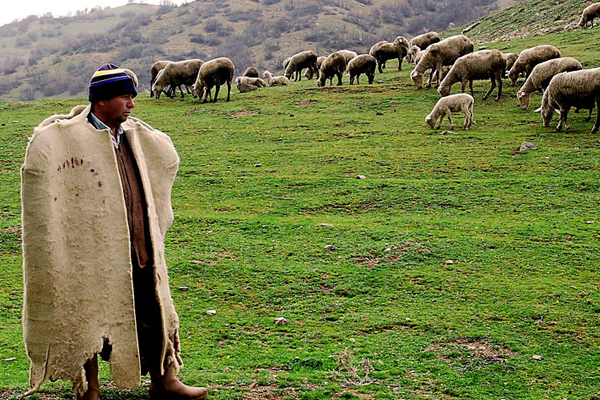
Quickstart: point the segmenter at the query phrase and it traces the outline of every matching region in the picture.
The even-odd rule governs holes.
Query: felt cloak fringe
[[[110,369],[115,384],[122,390],[140,386],[140,357],[138,349],[132,279],[131,250],[126,210],[113,144],[108,130],[98,130],[86,121],[91,107],[77,106],[67,115],[55,115],[45,120],[36,128],[28,146],[21,175],[24,287],[23,329],[27,353],[31,361],[29,394],[34,393],[46,379],[71,380],[75,392],[83,393],[88,389],[83,365],[90,357],[102,351],[105,342],[112,346]],[[178,369],[182,364],[179,354],[178,319],[171,297],[164,254],[164,237],[174,218],[171,205],[171,189],[180,161],[169,137],[140,120],[130,117],[123,126],[139,169],[145,195],[154,258],[155,292],[160,306],[163,333],[161,367],[173,365]]]

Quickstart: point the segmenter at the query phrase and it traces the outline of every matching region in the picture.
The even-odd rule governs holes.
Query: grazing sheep
[[[474,100],[472,96],[464,93],[460,93],[440,98],[430,114],[426,116],[425,120],[428,126],[432,129],[440,129],[444,117],[448,117],[450,124],[450,129],[454,129],[454,127],[451,112],[457,112],[461,111],[465,114],[464,129],[468,130],[473,123],[473,110]],[[439,122],[436,128],[434,128],[436,122],[439,117]]]
[[[594,3],[587,7],[586,7],[582,13],[581,18],[578,24],[582,29],[585,29],[591,20],[591,27],[594,27],[594,18],[600,18],[600,3]]]
[[[456,60],[448,73],[439,85],[438,92],[442,96],[446,96],[450,94],[451,88],[454,83],[458,82],[462,82],[462,92],[464,92],[468,81],[471,92],[473,97],[473,80],[491,79],[491,86],[484,96],[483,101],[487,98],[494,88],[498,85],[498,93],[496,99],[497,100],[501,97],[502,87],[502,75],[505,73],[506,61],[502,53],[498,50],[481,50],[460,57]]]
[[[289,79],[287,77],[283,76],[274,76],[267,70],[266,69],[263,73],[264,78],[270,86],[276,86],[289,85],[290,83]]]
[[[316,65],[317,55],[314,51],[306,50],[308,51],[303,51],[292,56],[287,64],[285,71],[284,76],[289,79],[294,75],[294,81],[298,81],[301,80],[301,73],[304,68],[308,68],[309,71],[311,71],[311,78],[312,74],[316,73]]]
[[[409,47],[412,47],[414,45],[418,46],[421,50],[425,50],[430,44],[436,43],[440,41],[440,37],[438,33],[433,31],[413,37],[409,42]]]
[[[414,64],[418,63],[424,52],[424,50],[421,50],[417,45],[413,45],[408,49],[406,57],[407,62],[414,63]]]
[[[519,55],[516,53],[504,53],[504,57],[506,61],[506,70],[504,74],[504,78],[508,78],[508,72],[512,67],[517,59]]]
[[[536,65],[531,72],[524,84],[517,93],[517,98],[519,99],[521,108],[525,110],[528,108],[531,96],[536,91],[537,91],[543,94],[553,76],[562,72],[581,70],[583,65],[577,60],[570,57],[566,57],[562,58],[558,58],[546,61]]]
[[[377,61],[379,73],[383,73],[382,68],[386,67],[384,63],[388,60],[397,58],[399,62],[398,71],[402,70],[402,62],[408,51],[409,46],[407,39],[403,36],[397,36],[393,43],[382,41],[378,42],[372,46],[369,52]]]
[[[264,80],[260,78],[256,77],[255,77],[241,76],[243,77],[238,77],[234,80],[236,84],[241,84],[241,83],[254,85],[258,87],[266,87],[266,84]]]
[[[209,99],[216,103],[221,84],[226,83],[228,88],[227,101],[230,101],[231,86],[235,70],[235,66],[229,58],[221,57],[205,62],[200,68],[197,75],[197,79],[193,87],[193,94],[205,103]],[[215,88],[215,94],[214,99],[212,99],[211,92],[213,85]]]
[[[555,46],[549,45],[540,45],[521,51],[517,59],[508,73],[508,76],[511,81],[511,85],[515,85],[519,75],[521,72],[525,72],[526,76],[528,76],[536,65],[542,62],[552,59],[561,57],[561,53]]]
[[[344,56],[346,63],[347,68],[349,63],[353,58],[357,57],[357,53],[353,51],[347,50],[340,50],[336,52],[339,53],[343,56]]]
[[[291,57],[289,57],[285,59],[282,64],[284,71],[286,70],[288,66],[290,61],[291,61]]]
[[[453,64],[456,59],[473,51],[473,42],[467,37],[463,35],[456,35],[445,39],[428,47],[411,73],[410,76],[416,86],[421,89],[423,82],[423,75],[426,70],[431,69],[429,81],[427,88],[431,87],[432,78],[433,74],[437,72],[439,78],[438,82],[442,80],[440,77],[443,66],[448,66]]]
[[[346,69],[346,62],[344,56],[341,54],[336,52],[329,55],[323,62],[320,69],[319,78],[317,82],[318,86],[322,87],[326,85],[326,80],[329,79],[330,81],[330,86],[332,86],[332,81],[334,76],[338,76],[338,86],[342,85],[342,76]]]
[[[159,72],[152,87],[152,91],[155,98],[159,99],[165,87],[170,86],[175,90],[174,88],[179,87],[182,99],[184,95],[180,85],[191,86],[196,82],[196,78],[199,70],[204,63],[204,61],[197,59],[191,59],[182,61],[169,63],[161,70]]]
[[[357,84],[360,84],[359,78],[362,73],[366,74],[368,78],[369,84],[372,84],[374,80],[376,65],[377,67],[377,62],[375,58],[368,54],[362,54],[352,59],[348,64],[347,68],[350,78],[350,85],[353,85],[354,79],[356,76]]]
[[[258,78],[259,76],[259,72],[257,68],[253,66],[247,68],[246,69],[242,75],[242,76],[247,77],[251,77]]]
[[[591,110],[596,108],[596,119],[593,127],[591,133],[597,132],[600,126],[600,68],[593,68],[576,71],[559,73],[552,78],[544,93],[542,101],[541,113],[544,127],[548,127],[555,110],[559,110],[560,116],[560,120],[556,131],[561,131],[563,125],[567,131],[571,126],[567,119],[568,113],[571,107],[590,110],[590,115],[587,120],[591,118]]]
[[[150,93],[150,97],[153,97],[152,87],[159,72],[168,64],[172,62],[173,61],[162,60],[154,63],[151,68],[151,72]]]

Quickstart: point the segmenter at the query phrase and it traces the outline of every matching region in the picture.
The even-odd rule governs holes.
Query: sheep
[[[413,37],[409,42],[409,48],[414,45],[418,46],[421,50],[425,50],[430,44],[436,43],[440,41],[440,37],[438,33],[431,30],[430,32]]]
[[[346,69],[346,62],[344,56],[341,54],[336,52],[329,55],[323,62],[320,69],[319,78],[317,82],[318,86],[324,87],[328,78],[330,81],[330,86],[332,86],[332,81],[334,76],[338,76],[338,86],[342,85],[342,76]]]
[[[320,56],[317,58],[316,65],[316,79],[318,79],[319,71],[322,64],[322,62],[327,58],[324,56]],[[313,74],[308,68],[303,75],[308,79],[312,79],[313,75]]]
[[[506,61],[502,53],[498,50],[483,50],[464,55],[457,59],[448,73],[439,85],[438,92],[442,96],[449,96],[452,85],[457,82],[462,82],[462,92],[464,92],[468,81],[472,96],[473,94],[472,80],[487,79],[491,79],[491,86],[484,96],[483,101],[487,98],[497,84],[498,88],[497,100],[501,97],[502,87],[502,75],[505,73]]]
[[[546,61],[536,65],[531,72],[523,86],[519,90],[517,93],[517,98],[519,99],[521,108],[525,110],[528,108],[531,96],[536,91],[543,93],[553,76],[561,72],[581,70],[582,66],[580,62],[573,58],[569,57],[563,57]]]
[[[307,51],[303,51],[292,56],[287,64],[285,71],[284,76],[289,79],[294,75],[294,81],[297,81],[301,80],[301,73],[304,68],[308,68],[312,74],[316,73],[316,65],[317,55],[314,51],[308,50]]]
[[[251,77],[258,78],[259,76],[259,72],[257,68],[253,66],[247,68],[246,69],[242,75],[242,76],[247,77]]]
[[[346,63],[347,68],[349,63],[353,58],[357,57],[357,53],[353,51],[349,50],[340,50],[336,52],[339,53],[344,57],[346,62]]]
[[[568,72],[562,72],[554,76],[551,80],[543,95],[541,113],[544,127],[548,126],[556,109],[560,114],[560,120],[556,131],[561,131],[563,125],[567,131],[570,127],[567,119],[568,113],[571,107],[590,110],[590,114],[587,120],[591,119],[591,110],[596,108],[596,119],[593,127],[591,133],[597,132],[600,126],[600,68],[594,68]]]
[[[290,83],[289,79],[287,77],[283,76],[273,76],[272,73],[267,70],[266,69],[263,73],[264,78],[270,86],[276,86],[289,85]]]
[[[420,89],[423,84],[423,75],[426,70],[431,69],[429,82],[427,88],[431,87],[432,78],[433,74],[437,72],[439,80],[441,82],[441,72],[444,66],[452,65],[456,59],[473,51],[473,42],[467,37],[463,35],[456,35],[445,39],[428,47],[411,73],[410,76],[414,84]]]
[[[235,66],[229,58],[221,57],[205,62],[200,68],[197,75],[197,79],[193,87],[193,91],[194,95],[204,102],[211,98],[211,91],[213,86],[215,86],[215,95],[211,102],[216,103],[221,84],[226,83],[228,88],[227,101],[230,101],[231,86],[235,70]]]
[[[399,61],[398,70],[402,71],[402,62],[408,51],[409,46],[407,39],[403,36],[397,36],[393,43],[382,41],[378,42],[371,47],[369,52],[377,61],[379,73],[383,73],[382,68],[385,67],[385,62],[388,60],[397,58]]]
[[[508,73],[508,76],[513,86],[515,85],[519,75],[521,72],[525,72],[525,75],[528,76],[536,65],[544,61],[561,57],[561,53],[555,46],[549,45],[540,45],[521,51],[517,59]]]
[[[360,74],[365,73],[368,78],[369,84],[373,83],[377,63],[376,59],[372,56],[368,54],[362,54],[352,59],[348,64],[347,68],[350,78],[350,85],[353,85],[354,79],[356,76],[357,84],[360,84],[359,80]]]
[[[182,61],[169,63],[161,70],[159,72],[152,86],[152,90],[154,97],[159,98],[165,87],[170,85],[173,89],[179,86],[182,98],[185,97],[180,85],[192,86],[195,82],[199,70],[204,63],[204,61],[197,59],[191,59]]]
[[[503,53],[506,61],[506,72],[508,72],[512,67],[517,59],[519,55],[516,53]]]
[[[260,78],[256,77],[255,77],[241,76],[243,77],[238,77],[235,79],[235,83],[238,84],[249,84],[254,85],[258,87],[266,87],[266,84],[264,80]]]
[[[587,26],[589,21],[591,21],[591,27],[594,27],[594,18],[600,18],[600,3],[594,3],[587,7],[586,7],[582,13],[581,18],[578,24],[584,30]]]
[[[414,64],[418,63],[424,52],[424,50],[421,50],[417,45],[413,45],[408,49],[406,57],[407,62],[414,63]]]
[[[451,113],[461,111],[465,114],[464,126],[463,127],[466,131],[473,123],[473,111],[474,99],[470,94],[460,93],[440,98],[430,113],[425,119],[426,123],[431,129],[439,129],[441,126],[443,118],[447,116],[450,122],[450,129],[454,129],[454,126]],[[439,122],[436,128],[434,128],[436,122],[439,117]]]

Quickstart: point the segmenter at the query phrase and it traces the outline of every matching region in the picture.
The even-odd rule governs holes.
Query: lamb
[[[393,43],[390,43],[386,41],[382,41],[378,42],[372,46],[369,52],[377,61],[379,73],[383,73],[382,68],[385,67],[385,62],[388,60],[397,58],[399,61],[398,70],[402,71],[402,62],[408,51],[409,46],[407,39],[403,36],[397,36]]]
[[[263,75],[264,79],[268,82],[269,86],[276,86],[289,85],[290,83],[289,79],[287,77],[283,76],[273,76],[272,73],[267,70],[266,69],[263,73]]]
[[[414,45],[418,46],[421,50],[425,50],[430,44],[436,43],[440,41],[440,37],[438,33],[433,31],[413,37],[409,42],[409,47],[412,47]]]
[[[583,65],[577,60],[570,57],[565,57],[546,61],[536,65],[531,72],[524,84],[517,93],[517,98],[519,99],[521,108],[525,110],[528,108],[531,96],[536,91],[543,93],[553,76],[562,72],[581,70]]]
[[[259,72],[257,68],[253,66],[247,68],[246,69],[242,75],[242,76],[247,77],[251,77],[258,78],[259,76]]]
[[[366,74],[368,78],[369,84],[372,84],[374,80],[375,71],[377,64],[376,59],[372,56],[368,54],[362,54],[352,59],[348,64],[347,68],[350,78],[350,85],[353,85],[354,79],[356,76],[357,84],[360,84],[359,78],[362,73]]]
[[[542,101],[541,113],[544,127],[548,126],[556,109],[560,112],[560,120],[556,130],[560,132],[564,125],[566,131],[571,127],[567,119],[568,113],[571,107],[590,110],[590,115],[587,120],[591,118],[591,110],[596,108],[596,119],[593,127],[591,133],[597,132],[600,126],[600,68],[593,68],[576,71],[559,73],[552,78],[544,93]]]
[[[439,85],[438,92],[442,96],[449,96],[452,85],[457,82],[462,82],[462,92],[464,92],[468,81],[471,92],[473,96],[473,80],[487,79],[491,79],[491,86],[484,96],[483,101],[487,98],[494,88],[498,85],[498,93],[496,99],[497,100],[501,97],[502,87],[502,76],[505,72],[506,62],[502,52],[494,50],[483,50],[461,56],[456,60],[448,73]]]
[[[578,24],[582,29],[585,29],[591,20],[591,27],[594,27],[594,18],[600,18],[600,3],[594,3],[587,7],[586,7],[582,13],[581,18]]]
[[[539,45],[522,51],[521,51],[517,59],[512,67],[509,71],[508,76],[513,86],[515,85],[519,75],[521,72],[525,72],[526,76],[528,76],[536,65],[544,61],[561,57],[561,53],[555,46],[549,45]]]
[[[312,78],[312,74],[316,73],[316,65],[317,55],[314,51],[308,50],[307,51],[303,51],[292,56],[286,66],[284,76],[289,79],[294,75],[294,81],[298,81],[301,80],[301,73],[304,68],[308,68],[311,73]]]
[[[332,86],[332,81],[334,76],[338,76],[338,86],[342,85],[342,76],[346,69],[346,62],[344,56],[341,54],[336,52],[329,55],[323,62],[320,69],[319,78],[317,82],[318,86],[322,87],[326,85],[326,80],[329,79],[330,81],[330,86]]]
[[[185,97],[180,85],[192,86],[195,82],[199,70],[204,63],[204,61],[197,59],[191,59],[182,61],[169,63],[161,70],[159,72],[152,86],[153,95],[158,99],[166,86],[171,86],[173,89],[179,86],[182,98]]]
[[[447,116],[450,122],[450,129],[454,129],[454,126],[451,113],[461,111],[465,114],[464,129],[468,130],[473,123],[473,111],[474,99],[470,94],[460,93],[440,98],[430,114],[426,116],[425,120],[427,124],[431,129],[439,129],[441,126],[443,118]],[[436,122],[439,117],[439,122],[436,128],[434,128]]]
[[[431,69],[430,79],[427,88],[430,88],[433,74],[438,71],[442,71],[443,66],[452,65],[456,59],[466,54],[473,52],[473,42],[467,37],[463,35],[456,35],[445,39],[428,47],[418,63],[411,73],[410,76],[416,86],[421,89],[423,82],[423,75],[426,70]],[[440,78],[441,72],[438,72],[438,78]]]
[[[204,102],[211,98],[211,92],[213,85],[215,88],[215,95],[211,102],[216,103],[221,84],[226,83],[228,88],[227,101],[230,101],[231,86],[235,70],[235,66],[229,58],[221,57],[205,62],[200,68],[197,75],[197,79],[193,87],[193,91],[194,95]]]
[[[255,77],[241,76],[243,77],[238,77],[235,79],[235,83],[238,84],[247,84],[254,85],[258,87],[266,87],[266,84],[264,80],[260,78],[256,77]]]

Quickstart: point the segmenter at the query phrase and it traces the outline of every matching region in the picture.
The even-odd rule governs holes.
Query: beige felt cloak
[[[29,143],[21,173],[24,286],[23,328],[27,352],[31,361],[30,374],[31,393],[37,391],[44,380],[70,380],[76,392],[83,393],[88,388],[83,366],[87,359],[102,350],[105,340],[112,345],[110,367],[115,384],[122,389],[138,387],[140,383],[140,358],[138,350],[133,292],[130,242],[126,209],[113,144],[108,130],[98,130],[86,121],[91,107],[77,106],[67,115],[52,116],[38,125]],[[172,222],[171,189],[178,168],[179,158],[168,136],[137,119],[131,117],[122,125],[138,165],[145,195],[155,268],[156,294],[160,305],[163,334],[162,365],[173,363],[179,368],[178,318],[170,294],[164,252],[164,235]]]

